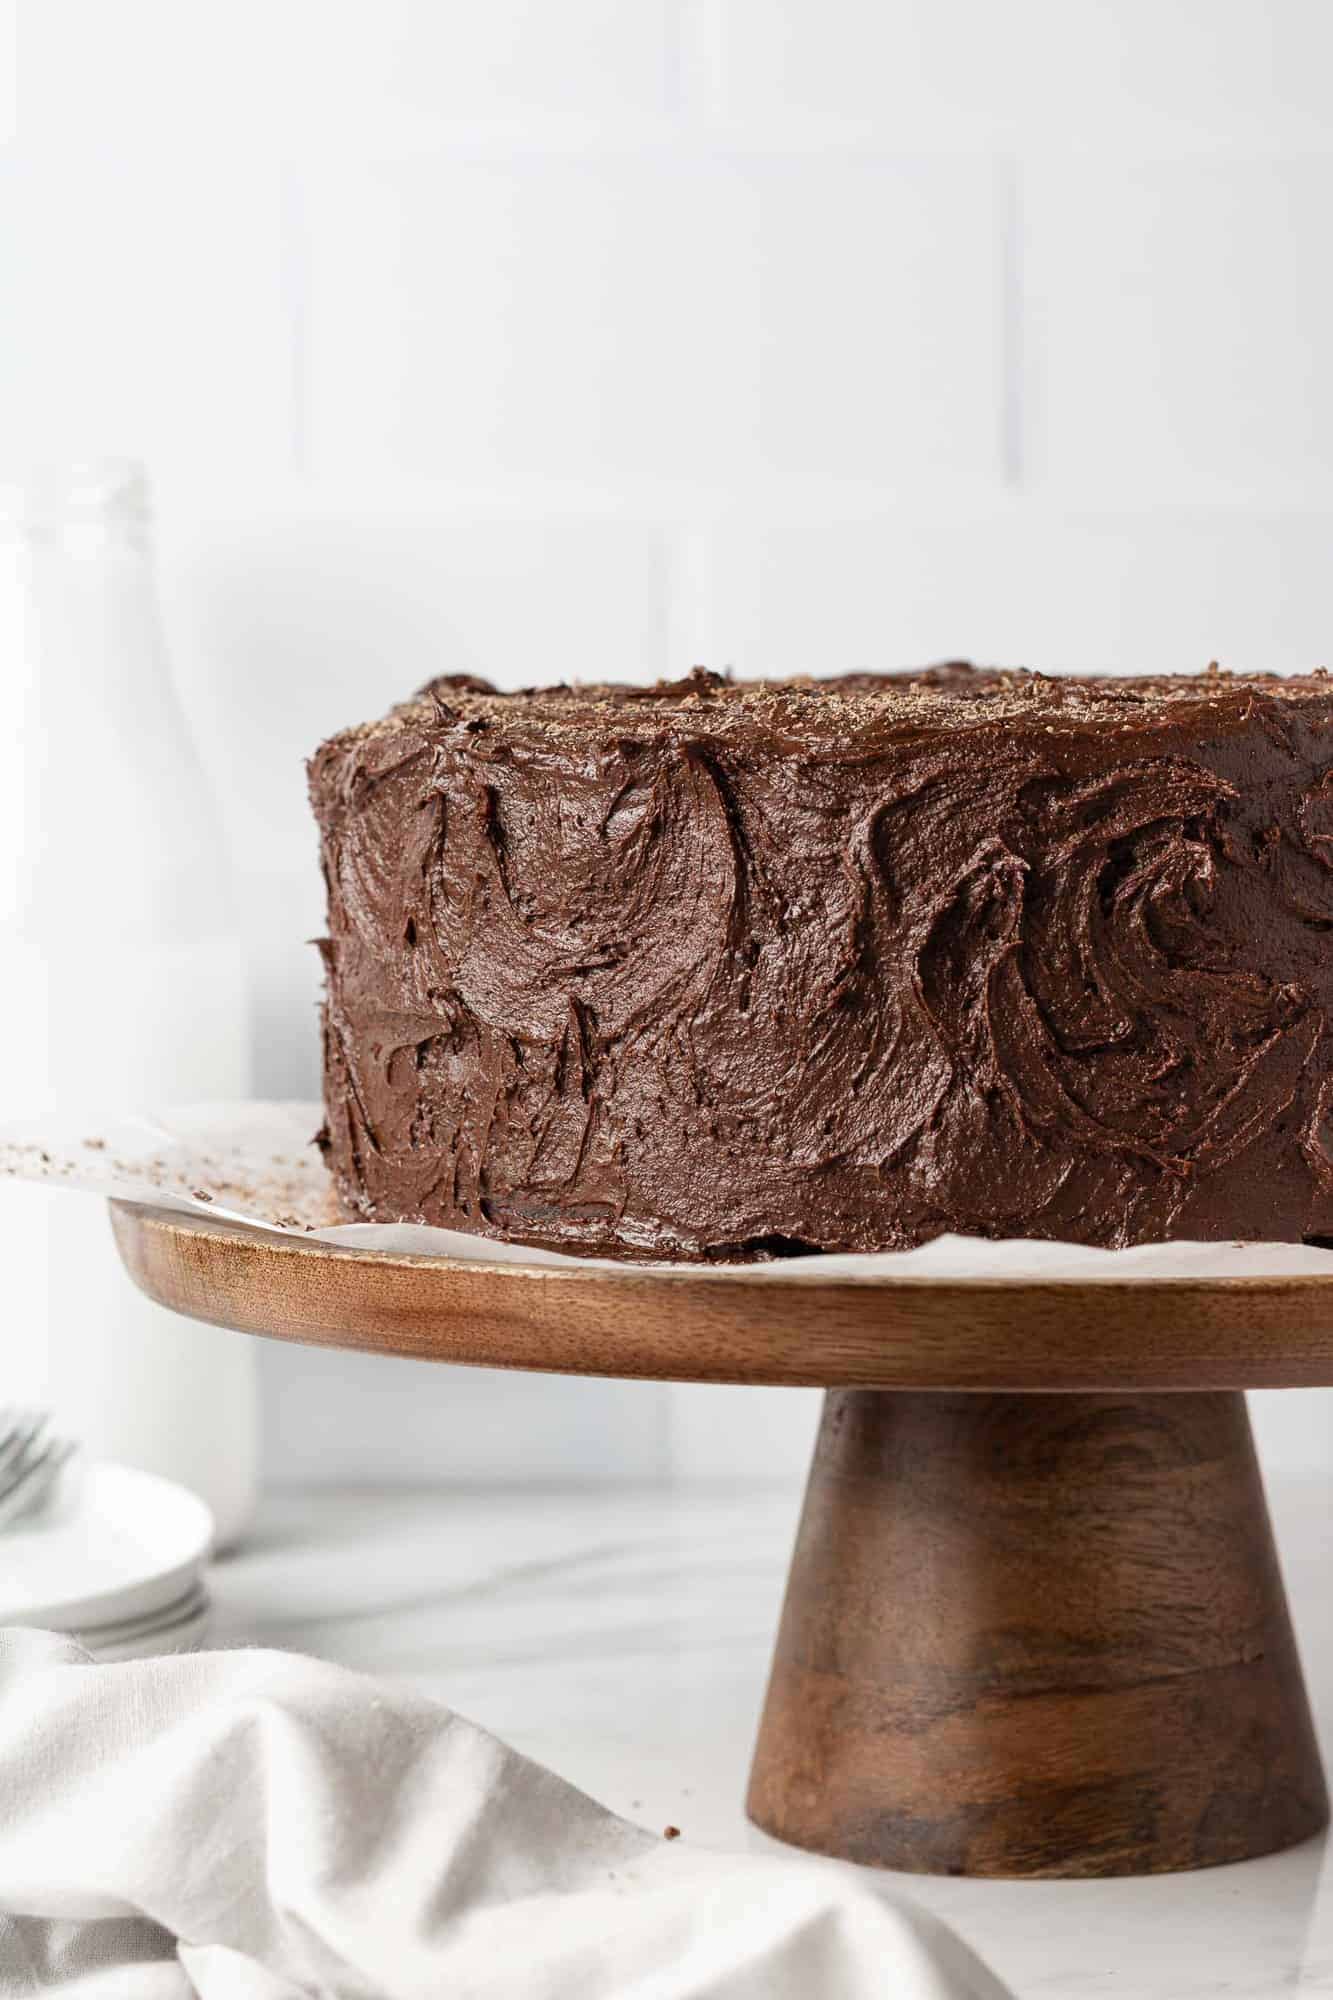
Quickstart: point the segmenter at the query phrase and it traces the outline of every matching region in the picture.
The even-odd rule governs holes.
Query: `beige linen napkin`
[[[806,1860],[708,1853],[637,1830],[462,1718],[425,1700],[308,1658],[258,1650],[189,1655],[116,1665],[94,1665],[75,1643],[51,1633],[0,1631],[0,1996],[56,1993],[71,2000],[487,2000],[991,2000],[1006,1992],[951,1933],[925,1913],[889,1901],[853,1872]]]

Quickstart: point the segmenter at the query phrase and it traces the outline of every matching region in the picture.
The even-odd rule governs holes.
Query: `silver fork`
[[[50,1415],[46,1410],[0,1406],[0,1531],[39,1504],[50,1492],[61,1471],[77,1447],[73,1442],[49,1434]]]

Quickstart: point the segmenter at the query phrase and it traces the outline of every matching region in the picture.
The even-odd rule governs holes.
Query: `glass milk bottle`
[[[97,1115],[243,1097],[247,1089],[247,1015],[242,947],[220,825],[171,679],[154,589],[146,484],[139,468],[116,463],[88,465],[44,486],[0,487],[0,1052],[0,1117],[77,1114],[95,1136]],[[104,1204],[92,1196],[0,1185],[0,1249],[8,1299],[0,1351],[0,1401],[44,1402],[89,1451],[180,1480],[214,1508],[220,1545],[236,1538],[253,1506],[257,1460],[257,1395],[253,1347],[244,1336],[183,1320],[141,1297],[118,1265]]]

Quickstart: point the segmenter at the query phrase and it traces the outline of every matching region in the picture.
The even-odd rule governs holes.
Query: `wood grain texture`
[[[661,1273],[483,1265],[348,1249],[252,1231],[238,1225],[112,1202],[115,1236],[132,1278],[150,1297],[188,1316],[281,1339],[493,1367],[671,1380],[901,1389],[1038,1390],[1204,1389],[1298,1386],[1333,1382],[1333,1278],[1097,1283],[941,1283],[929,1280],[767,1279],[694,1269]]]
[[[1333,1281],[1301,1280],[1037,1285],[763,1279],[715,1272],[604,1271],[441,1262],[261,1234],[230,1224],[113,1202],[112,1225],[130,1275],[154,1299],[192,1317],[278,1338],[477,1365],[660,1379],[830,1385],[754,1768],[749,1808],[761,1826],[798,1845],[895,1868],[1002,1875],[1099,1875],[1200,1866],[1264,1853],[1314,1833],[1326,1820],[1326,1795],[1239,1387],[1333,1381]]]
[[[1201,1867],[1270,1852],[1313,1834],[1327,1822],[1326,1794],[1242,1396],[1224,1393],[1150,1396],[880,1395],[841,1390],[829,1394],[799,1534],[751,1784],[749,1812],[761,1827],[799,1846],[891,1868],[976,1875],[1097,1876]]]

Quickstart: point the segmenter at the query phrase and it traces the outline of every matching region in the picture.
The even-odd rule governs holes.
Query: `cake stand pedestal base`
[[[1243,1396],[1233,1392],[1152,1394],[948,1394],[829,1391],[787,1593],[749,1795],[750,1817],[780,1839],[829,1854],[898,1869],[991,1876],[1102,1876],[1199,1867],[1253,1857],[1297,1842],[1326,1823],[1327,1799]]]

